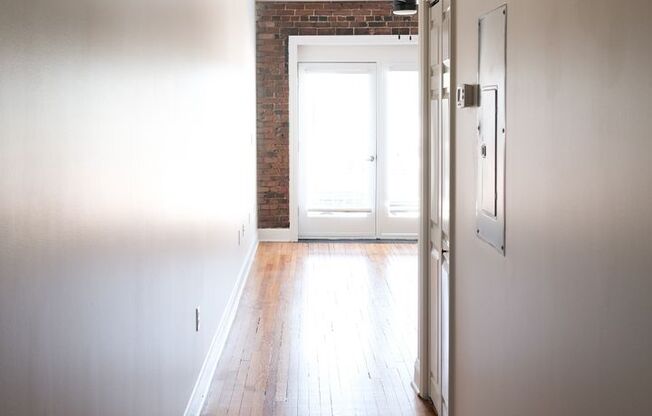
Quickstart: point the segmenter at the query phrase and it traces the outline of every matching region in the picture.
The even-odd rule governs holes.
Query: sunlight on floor
[[[213,382],[204,413],[208,415],[415,415],[430,414],[428,409],[416,396],[410,386],[416,353],[417,335],[416,309],[417,291],[417,250],[415,244],[303,243],[265,244],[261,245],[233,328]]]

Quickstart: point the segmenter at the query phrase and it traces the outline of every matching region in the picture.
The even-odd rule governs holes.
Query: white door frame
[[[428,34],[421,37],[419,45],[420,101],[421,125],[421,184],[420,219],[418,247],[418,333],[417,356],[414,368],[414,378],[412,386],[418,395],[425,399],[430,399],[430,356],[430,250],[430,228],[431,216],[430,201],[431,197],[430,186],[430,168],[431,164],[430,137],[431,122],[430,115],[430,84],[431,80],[430,67],[430,11],[429,2],[421,1],[418,6],[418,17],[419,33]]]
[[[298,76],[299,48],[303,46],[380,46],[417,45],[417,35],[387,36],[364,35],[358,36],[289,36],[288,63],[289,97],[289,194],[290,219],[289,241],[298,241],[299,236],[298,217],[298,163],[299,159],[298,152],[298,131],[297,127],[298,119]]]
[[[454,284],[452,262],[454,251],[454,230],[452,225],[453,209],[451,197],[455,178],[451,164],[455,154],[444,156],[444,146],[453,147],[454,125],[453,91],[455,85],[454,72],[454,36],[455,30],[452,16],[454,12],[454,0],[443,0],[431,7],[429,2],[421,1],[419,5],[419,33],[426,34],[419,44],[419,64],[421,87],[421,144],[422,148],[421,163],[421,221],[419,233],[419,273],[418,294],[419,342],[413,387],[422,398],[433,400],[440,416],[448,416],[454,413],[450,406],[452,370],[450,354],[454,340],[452,331],[454,318]],[[431,351],[435,348],[434,360],[441,377],[439,385],[431,382]],[[445,96],[448,101],[448,113],[445,120],[441,103]],[[447,323],[441,315],[445,315],[441,305],[448,308]],[[438,322],[431,322],[431,309],[439,310],[433,318]],[[449,131],[444,135],[441,123],[447,123]],[[439,104],[433,113],[431,105],[433,100]],[[439,291],[447,287],[447,297]],[[442,59],[445,55],[449,60],[446,65]],[[434,144],[431,136],[434,128],[435,132]],[[449,78],[445,83],[445,71]],[[448,192],[442,189],[448,184]]]
[[[421,223],[419,229],[418,324],[418,353],[415,368],[413,387],[420,396],[426,399],[430,399],[430,364],[429,360],[430,340],[430,262],[431,258],[430,241],[430,232],[431,212],[430,205],[431,191],[430,168],[431,164],[430,139],[431,122],[430,117],[430,91],[431,85],[429,36],[422,36],[423,41],[419,43],[419,68],[422,94],[421,101],[422,127],[421,142],[422,151],[421,160],[422,169],[421,176]],[[289,36],[289,161],[290,181],[289,192],[290,218],[289,241],[298,241],[297,172],[298,152],[296,131],[298,96],[297,92],[299,47],[306,45],[324,45],[328,46],[349,45],[367,46],[372,45],[396,45],[417,42],[417,36],[371,36]],[[419,33],[430,33],[430,11],[429,2],[421,1],[419,5]],[[452,303],[454,286],[451,282],[451,306],[450,328],[453,327]],[[450,117],[451,134],[454,138],[454,114],[451,110]],[[451,70],[450,86],[455,86],[453,76],[455,70]],[[451,45],[454,40],[454,28],[450,28]],[[453,0],[444,0],[448,7],[452,7]],[[454,174],[450,173],[451,188],[454,181]],[[453,235],[451,235],[451,245],[448,250],[453,250],[452,244]],[[449,345],[453,345],[452,333]]]

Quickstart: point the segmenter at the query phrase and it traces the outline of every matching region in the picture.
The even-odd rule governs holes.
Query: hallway
[[[416,354],[417,325],[416,312],[417,250],[414,244],[308,243],[261,243],[230,334],[206,401],[204,415],[425,415],[432,413],[416,396],[410,386]]]

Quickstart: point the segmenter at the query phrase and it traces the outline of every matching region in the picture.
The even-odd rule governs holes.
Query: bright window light
[[[385,177],[387,178],[387,190],[384,206],[389,216],[398,217],[419,217],[419,139],[418,72],[413,70],[391,70],[386,72],[387,115],[385,122],[387,145],[387,157]]]
[[[373,213],[374,197],[374,165],[367,160],[375,154],[375,105],[369,105],[375,102],[375,76],[371,73],[359,71],[322,71],[307,71],[300,85],[300,107],[301,145],[300,152],[307,152],[307,156],[301,159],[310,161],[310,165],[301,167],[307,198],[307,209],[311,216],[327,214],[334,216],[365,216]]]

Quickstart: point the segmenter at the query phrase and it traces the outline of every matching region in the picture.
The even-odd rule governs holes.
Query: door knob
[[[376,161],[375,160],[375,156],[369,156],[369,158],[367,158],[367,161],[372,162]]]

